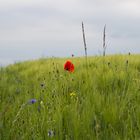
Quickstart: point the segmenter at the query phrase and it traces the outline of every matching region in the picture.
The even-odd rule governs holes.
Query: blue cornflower
[[[33,104],[38,101],[36,99],[32,99],[30,100],[29,101],[30,104]]]

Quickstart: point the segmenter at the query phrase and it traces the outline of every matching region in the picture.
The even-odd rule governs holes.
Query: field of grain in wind
[[[84,58],[70,58],[75,67],[75,70],[72,74],[62,68],[67,59],[58,59],[54,58],[50,59],[42,59],[34,61],[29,61],[8,66],[0,69],[0,140],[28,140],[42,140],[50,139],[59,140],[91,140],[95,139],[110,140],[116,140],[140,139],[140,55],[113,55],[115,56],[95,57],[88,57],[88,68],[86,65]]]

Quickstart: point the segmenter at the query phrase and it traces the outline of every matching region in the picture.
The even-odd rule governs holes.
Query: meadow
[[[78,140],[136,140],[140,139],[140,55],[116,55],[102,57],[100,56],[88,57],[86,64],[85,58],[57,58],[41,59],[34,61],[28,61],[0,68],[0,139],[3,140]],[[64,63],[69,59],[72,61],[75,67],[75,71],[71,73],[71,72],[64,70]]]

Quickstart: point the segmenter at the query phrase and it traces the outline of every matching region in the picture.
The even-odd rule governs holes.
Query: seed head
[[[126,64],[128,65],[128,60],[126,60]]]
[[[42,83],[39,85],[43,88],[45,85],[46,84]]]

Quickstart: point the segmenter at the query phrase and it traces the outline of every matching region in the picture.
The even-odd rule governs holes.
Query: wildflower
[[[73,92],[71,93],[70,94],[71,98],[72,97],[76,96],[76,94],[77,93]]]
[[[40,101],[40,106],[43,108],[45,108],[44,103],[43,101]]]
[[[68,59],[64,65],[64,69],[70,72],[74,72],[74,66],[70,60],[69,61]]]
[[[40,105],[44,105],[43,100],[42,102],[41,100]]]
[[[38,101],[35,99],[31,99],[30,101],[29,99],[29,104],[33,104]]]
[[[48,136],[51,137],[52,137],[56,134],[55,133],[53,130],[49,130],[48,132]]]

